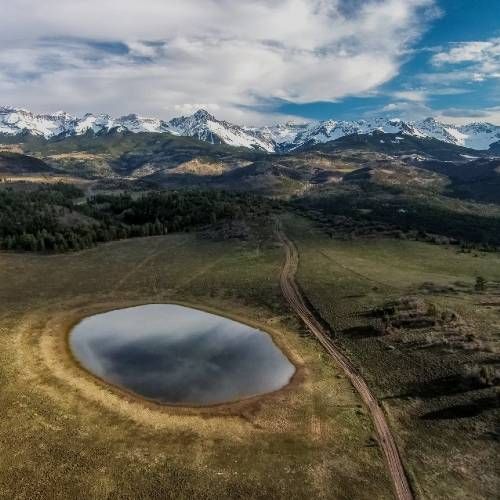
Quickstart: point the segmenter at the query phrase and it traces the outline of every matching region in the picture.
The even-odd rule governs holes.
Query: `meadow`
[[[349,383],[290,313],[279,291],[278,278],[284,251],[267,235],[244,241],[217,241],[195,234],[178,234],[106,243],[92,249],[66,254],[0,253],[0,408],[0,497],[12,499],[123,498],[392,498],[385,465],[373,436],[371,421]],[[268,331],[298,369],[292,384],[273,394],[236,403],[202,409],[185,409],[149,404],[107,386],[80,369],[71,358],[65,342],[68,330],[81,318],[99,311],[152,302],[187,304],[234,318]]]
[[[267,218],[267,224],[252,224],[245,238],[221,237],[218,232],[180,233],[105,243],[91,249],[62,254],[0,252],[0,405],[3,413],[0,422],[0,497],[25,499],[116,498],[392,498],[393,492],[368,414],[348,381],[289,309],[282,297],[278,279],[284,256]],[[497,373],[500,326],[500,258],[497,252],[463,251],[458,247],[379,237],[336,239],[320,224],[292,214],[282,216],[283,227],[300,251],[298,282],[310,303],[330,328],[335,341],[356,365],[382,404],[393,430],[414,492],[418,498],[492,498],[496,492],[495,457],[498,453],[498,436],[495,424],[498,413]],[[67,347],[67,332],[82,318],[98,312],[146,303],[180,303],[223,315],[268,331],[298,370],[288,387],[274,393],[230,404],[199,409],[172,407],[146,402],[106,385],[77,366]],[[379,312],[400,308],[407,298],[439,321],[414,327],[395,327],[399,317],[391,316],[381,331]],[[485,277],[485,287],[477,290],[477,276]]]
[[[285,225],[288,235],[296,242],[300,255],[298,282],[314,308],[330,326],[336,342],[356,365],[383,405],[397,438],[415,493],[422,498],[493,498],[499,490],[495,467],[498,452],[498,375],[500,327],[500,257],[498,253],[464,252],[457,247],[386,238],[361,238],[346,240],[331,238],[321,226],[299,217],[289,217]],[[412,327],[390,328],[380,332],[380,320],[373,311],[402,307],[408,302],[427,311],[409,319],[421,322]],[[488,281],[484,289],[475,289],[478,275]],[[479,373],[491,373],[491,380],[481,379]]]

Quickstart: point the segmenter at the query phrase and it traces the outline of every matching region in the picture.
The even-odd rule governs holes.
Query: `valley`
[[[114,0],[0,0],[0,228],[0,500],[495,500],[500,489],[500,0],[427,0]]]
[[[213,242],[189,233],[108,243],[84,252],[48,256],[0,254],[0,298],[2,305],[0,325],[1,377],[4,385],[0,395],[3,411],[0,433],[3,452],[0,462],[0,496],[9,497],[81,498],[82,488],[86,498],[164,496],[287,498],[292,487],[297,497],[312,494],[319,497],[353,495],[362,489],[364,498],[391,498],[391,488],[380,451],[373,440],[370,420],[352,387],[336,366],[325,358],[321,347],[307,337],[282,298],[278,279],[283,257],[282,249],[272,242]],[[153,302],[190,305],[240,321],[268,332],[297,367],[296,381],[277,393],[231,405],[196,410],[145,404],[141,399],[125,397],[81,371],[68,356],[63,340],[68,328],[84,316],[111,309]]]
[[[167,492],[202,497],[207,486],[220,497],[243,496],[285,498],[292,487],[299,497],[311,494],[319,498],[392,498],[392,486],[369,414],[345,375],[288,307],[280,289],[279,277],[285,254],[274,235],[274,226],[254,227],[247,241],[235,239],[216,241],[197,234],[180,234],[107,243],[93,249],[59,255],[1,253],[0,273],[2,380],[2,407],[7,409],[0,426],[0,439],[4,450],[0,488],[3,496],[31,497],[35,493],[54,498],[80,497],[74,485],[84,485],[91,497]],[[297,282],[314,308],[333,333],[332,340],[361,372],[380,401],[394,435],[414,496],[424,498],[461,497],[490,498],[495,490],[494,464],[498,445],[494,419],[498,412],[493,370],[497,359],[498,332],[498,254],[481,253],[478,257],[427,243],[381,239],[363,243],[334,241],[320,228],[306,219],[288,216],[281,222],[300,252]],[[90,314],[151,302],[184,304],[221,314],[267,331],[299,369],[293,383],[281,391],[254,400],[212,408],[193,410],[152,405],[119,392],[81,371],[68,356],[64,343],[65,332],[79,319]],[[373,311],[392,301],[401,301],[398,314],[383,334]],[[436,305],[430,318],[450,318],[426,323],[420,304],[404,306],[405,297]],[[407,311],[424,320],[414,326],[397,324]],[[485,290],[474,291],[475,276],[481,273],[489,278]],[[34,449],[41,467],[32,468],[30,459]],[[19,491],[19,477],[25,478]]]
[[[0,374],[4,383],[0,404],[7,411],[0,424],[0,442],[7,453],[0,463],[0,496],[8,498],[80,498],[82,484],[87,498],[194,497],[247,498],[493,498],[497,484],[496,476],[500,319],[500,200],[498,196],[499,160],[494,154],[422,137],[402,139],[391,133],[356,134],[278,154],[168,134],[116,131],[63,137],[3,136],[0,141]],[[268,333],[297,370],[288,385],[271,393],[213,406],[192,407],[160,404],[111,384],[81,368],[68,351],[67,334],[83,317],[147,304],[176,304],[223,316]],[[290,248],[295,249],[296,283],[284,278]]]

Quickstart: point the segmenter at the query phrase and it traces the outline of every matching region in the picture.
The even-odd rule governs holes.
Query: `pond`
[[[288,384],[295,371],[295,367],[273,342],[268,334],[238,322],[199,310],[172,304],[151,304],[98,314],[82,320],[70,333],[69,342],[72,353],[78,362],[90,372],[105,381],[141,396],[161,403],[192,406],[217,404],[241,399],[274,391]]]

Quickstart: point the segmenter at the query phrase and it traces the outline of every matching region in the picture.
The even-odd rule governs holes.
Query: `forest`
[[[23,191],[11,189],[0,190],[0,248],[7,250],[50,252],[75,251],[91,247],[101,242],[137,237],[162,235],[173,232],[186,231],[224,221],[269,214],[274,205],[271,201],[249,194],[209,190],[154,191],[140,194],[99,194],[86,198],[81,190],[74,186],[60,183]]]
[[[437,243],[442,242],[456,244],[465,248],[472,247],[488,250],[496,250],[500,245],[500,217],[481,211],[481,205],[477,204],[473,206],[457,209],[454,201],[445,197],[433,198],[408,194],[394,188],[376,186],[368,184],[316,194],[292,200],[291,204],[306,214],[316,211],[321,213],[322,217],[330,221],[333,232],[348,233],[354,237],[363,228],[368,228],[371,233],[392,231],[404,238],[411,236],[415,239]]]

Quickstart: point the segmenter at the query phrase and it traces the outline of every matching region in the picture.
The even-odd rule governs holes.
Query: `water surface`
[[[194,309],[171,304],[152,304],[107,312],[89,317],[80,322],[72,331],[69,338],[70,347],[75,357],[87,370],[108,382],[132,391],[141,396],[163,403],[193,405],[208,405],[232,401],[276,390],[286,385],[294,374],[295,368],[274,343],[268,334],[229,319]]]

